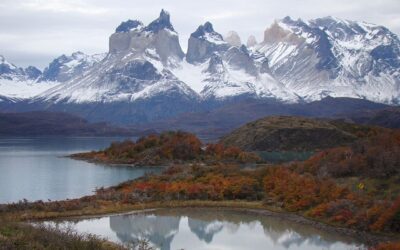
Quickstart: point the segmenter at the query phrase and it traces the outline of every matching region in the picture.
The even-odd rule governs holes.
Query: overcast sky
[[[142,21],[146,24],[158,17],[160,10],[163,8],[170,12],[173,25],[180,35],[181,46],[186,50],[188,37],[198,26],[206,21],[211,21],[218,32],[225,34],[231,30],[237,31],[242,38],[242,42],[246,42],[248,36],[254,34],[261,41],[263,32],[274,20],[289,16],[296,19],[300,18],[305,20],[329,15],[352,20],[365,21],[386,26],[394,32],[400,35],[400,0],[239,0],[145,0],[141,1],[137,0],[0,0],[0,54],[18,66],[34,65],[40,68],[44,67],[53,59],[62,54],[69,54],[78,50],[90,54],[105,52],[108,50],[108,37],[122,21],[129,19],[137,19]]]

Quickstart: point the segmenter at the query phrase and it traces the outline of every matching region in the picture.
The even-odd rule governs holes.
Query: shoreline
[[[171,164],[173,163],[169,163],[160,165],[150,165],[152,164],[146,165],[141,165],[133,163],[124,163],[116,161],[108,161],[100,160],[95,158],[91,158],[77,155],[76,154],[73,154],[69,155],[62,156],[60,157],[67,158],[71,158],[69,159],[84,161],[89,163],[105,165],[113,166],[117,167],[118,166],[122,166],[136,168],[157,168],[161,169],[166,168]],[[91,152],[87,152],[85,153],[89,153]]]
[[[123,166],[137,168],[156,168],[165,169],[171,166],[176,165],[189,165],[187,166],[196,165],[207,166],[217,164],[217,161],[203,162],[205,161],[191,161],[187,162],[175,161],[168,161],[161,164],[154,164],[132,163],[126,163],[117,161],[109,160],[102,160],[95,157],[91,157],[80,155],[78,154],[88,154],[91,152],[80,153],[67,155],[61,157],[88,162],[89,163],[106,165],[115,166]],[[232,161],[221,162],[227,164],[249,165],[253,165],[257,167],[262,166],[269,166],[274,164],[269,162],[253,163],[248,164],[244,163],[240,163]]]

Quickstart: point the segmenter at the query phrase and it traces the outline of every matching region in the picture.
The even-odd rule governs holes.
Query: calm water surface
[[[16,202],[22,199],[26,199],[30,201],[39,200],[58,200],[70,198],[75,198],[91,194],[98,187],[114,185],[127,180],[139,177],[149,172],[159,171],[159,169],[139,168],[134,168],[123,166],[114,166],[90,163],[63,157],[69,154],[86,151],[97,150],[105,148],[113,141],[124,139],[122,138],[98,138],[94,137],[76,138],[54,137],[42,138],[8,138],[0,137],[0,203]]]
[[[364,249],[362,245],[349,238],[318,230],[312,227],[272,217],[234,211],[210,209],[195,209],[172,209],[111,216],[101,218],[59,222],[58,226],[72,228],[82,233],[91,233],[105,237],[114,242],[123,243],[135,242],[139,239],[148,239],[152,246],[162,250],[177,249],[188,249],[192,250],[209,249],[297,249],[302,250],[325,249],[335,250],[350,249]]]

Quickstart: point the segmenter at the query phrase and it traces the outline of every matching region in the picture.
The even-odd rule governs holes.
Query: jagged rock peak
[[[296,20],[290,17],[291,16],[287,16],[285,17],[280,21],[283,23],[291,25],[306,25],[306,23],[300,18],[299,18]]]
[[[218,55],[214,53],[210,58],[209,63],[209,65],[207,69],[207,72],[214,74],[221,73],[225,70],[224,69],[222,58]]]
[[[208,33],[214,32],[213,26],[210,22],[206,22],[203,26],[204,27],[204,31]]]
[[[289,16],[287,16],[283,18],[282,21],[286,23],[291,22],[294,20]]]
[[[241,39],[237,32],[233,31],[229,31],[224,38],[225,41],[232,46],[240,47],[242,44]]]
[[[39,81],[50,81],[65,82],[69,80],[74,77],[79,75],[87,69],[94,65],[94,64],[102,59],[102,56],[98,55],[91,56],[84,53],[80,51],[77,51],[68,56],[64,54],[54,59],[44,70],[40,77]]]
[[[200,25],[195,32],[190,35],[193,37],[199,38],[203,38],[207,35],[205,34],[213,34],[213,36],[216,36],[219,40],[223,40],[223,36],[216,32],[215,33],[213,26],[210,22],[206,22],[204,25]]]
[[[188,48],[187,55],[186,53],[186,58],[189,63],[194,63],[203,62],[209,58],[215,52],[221,52],[225,51],[231,47],[223,38],[222,35],[214,31],[212,24],[210,22],[206,22],[204,25],[200,25],[195,32],[192,33],[189,39]]]
[[[39,78],[42,74],[41,70],[40,70],[37,68],[33,66],[28,66],[28,67],[24,69],[24,71],[28,78],[33,80]]]
[[[247,47],[252,48],[250,47],[255,47],[253,46],[257,45],[257,41],[255,36],[254,35],[250,35],[247,41]]]
[[[2,55],[0,55],[0,64],[4,64],[15,67],[14,65],[7,61],[5,57]]]
[[[89,56],[84,53],[80,51],[75,51],[77,52],[74,52],[71,54],[72,58],[76,59],[80,59],[84,57],[85,57]]]
[[[170,14],[166,11],[163,9],[162,8],[159,18],[150,23],[145,29],[146,31],[150,31],[157,32],[163,29],[168,29],[175,32],[175,31],[170,21]]]
[[[282,27],[280,22],[276,21],[273,24],[264,31],[264,43],[274,43],[280,41],[294,39],[296,38],[289,36],[293,33],[292,32]],[[286,17],[282,20],[285,20],[289,22],[288,20],[290,20],[291,23],[291,21],[290,17]]]
[[[143,26],[143,23],[137,20],[130,20],[130,19],[126,21],[121,23],[116,29],[115,32],[119,33],[122,32],[128,32],[133,29],[135,29],[141,26]]]
[[[19,71],[19,69],[14,65],[6,60],[4,56],[0,55],[0,79],[4,77],[8,74],[17,74]],[[7,76],[6,78],[8,78]]]

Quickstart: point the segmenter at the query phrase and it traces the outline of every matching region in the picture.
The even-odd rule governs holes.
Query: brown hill
[[[302,117],[286,116],[274,116],[261,119],[247,124],[235,130],[221,139],[221,143],[227,146],[236,146],[249,151],[308,151],[333,147],[348,144],[355,141],[359,137],[365,136],[379,128],[374,128],[345,122],[337,120],[330,120],[314,119]]]

